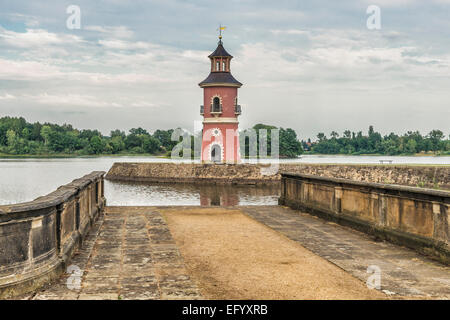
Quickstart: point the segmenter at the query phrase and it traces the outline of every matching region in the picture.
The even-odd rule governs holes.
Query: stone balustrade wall
[[[6,298],[29,292],[49,282],[60,275],[70,261],[74,251],[82,242],[96,218],[101,214],[105,205],[104,190],[104,172],[92,172],[92,173],[59,188],[55,191],[47,195],[26,203],[0,206],[0,298]]]
[[[445,264],[450,264],[450,226],[450,192],[394,185],[363,182],[301,174],[283,173],[281,183],[281,196],[279,200],[279,204],[304,211],[335,222],[352,227],[375,236],[380,239],[386,240],[409,247],[438,259]]]

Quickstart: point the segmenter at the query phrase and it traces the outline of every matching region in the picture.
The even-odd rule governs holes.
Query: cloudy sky
[[[343,131],[347,129],[366,132],[369,125],[386,134],[393,131],[399,133],[418,129],[424,134],[437,127],[450,135],[450,0],[361,0],[279,1],[253,0],[242,1],[184,0],[50,0],[46,1],[0,0],[0,115],[23,116],[29,121],[70,123],[79,128],[97,128],[107,135],[114,128],[127,129],[139,126],[149,129],[181,127],[192,129],[195,120],[200,120],[199,107],[202,102],[202,90],[196,85],[208,75],[210,65],[207,57],[217,46],[217,30],[219,23],[227,26],[224,36],[224,47],[235,57],[232,62],[232,73],[242,84],[239,99],[243,109],[241,128],[263,123],[294,128],[301,138],[313,137],[319,132]],[[381,10],[381,30],[368,30],[366,22],[369,16],[366,12],[368,5],[378,5]],[[68,29],[66,8],[77,4],[81,10],[81,29]]]

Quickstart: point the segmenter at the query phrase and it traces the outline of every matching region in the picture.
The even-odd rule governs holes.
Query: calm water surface
[[[114,162],[168,162],[173,160],[163,158],[147,157],[100,157],[98,158],[41,159],[0,159],[0,204],[9,204],[29,201],[53,191],[58,187],[95,170],[108,171]],[[109,205],[197,205],[209,201],[213,204],[238,204],[242,205],[255,204],[276,204],[278,195],[278,188],[232,187],[211,187],[166,184],[161,185],[137,184],[130,184],[106,182],[105,187],[105,194]],[[376,156],[317,156],[308,155],[298,159],[280,160],[284,162],[313,163],[357,163],[378,164],[380,159],[392,159],[394,164],[450,164],[450,157],[398,157]],[[263,162],[271,162],[267,160]]]
[[[105,195],[108,205],[133,206],[157,205],[205,205],[224,206],[247,205],[276,205],[279,197],[279,186],[243,186],[209,185],[177,184],[156,184],[142,183],[112,182],[108,181],[105,185]]]

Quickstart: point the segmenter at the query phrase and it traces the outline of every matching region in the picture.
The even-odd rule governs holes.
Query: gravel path
[[[184,258],[191,277],[197,282],[204,297],[211,299],[386,299],[386,295],[376,290],[371,290],[362,282],[338,267],[277,232],[259,223],[245,215],[238,209],[206,208],[165,209],[159,210],[166,219],[172,234]]]

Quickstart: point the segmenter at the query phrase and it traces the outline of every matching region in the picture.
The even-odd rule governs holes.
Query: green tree
[[[351,138],[351,131],[349,130],[345,130],[343,134],[344,138],[349,139]]]
[[[14,154],[21,154],[25,153],[25,140],[21,138],[17,135],[15,131],[10,129],[11,130],[8,130],[6,135],[7,137],[7,141],[8,149],[9,153]]]
[[[277,127],[269,125],[262,124],[258,124],[254,126],[253,127],[253,128],[256,132],[257,141],[256,148],[257,155],[262,157],[269,156],[271,155],[272,151],[271,146],[272,148],[272,130],[277,129]],[[260,155],[260,146],[263,140],[264,139],[265,139],[266,149],[266,154]],[[261,136],[265,131],[266,133],[265,137]],[[247,138],[247,143],[249,143],[248,139]],[[279,151],[281,155],[281,150],[280,151],[279,149]],[[280,144],[280,149],[281,149],[281,145]]]
[[[411,139],[407,142],[406,146],[406,150],[408,153],[412,153],[413,154],[417,152],[417,142],[415,140]]]
[[[333,139],[337,139],[339,136],[339,135],[336,131],[332,131],[330,135]]]
[[[44,144],[47,145],[48,145],[50,136],[52,132],[52,130],[49,125],[44,125],[41,130],[40,133],[42,137],[44,140]]]
[[[141,137],[135,134],[131,134],[127,136],[125,140],[125,145],[127,150],[130,150],[137,147],[141,147],[142,145],[142,141]]]
[[[101,138],[98,136],[93,136],[90,140],[90,148],[94,154],[99,154],[103,152],[105,145]]]
[[[142,147],[146,153],[155,153],[159,151],[159,148],[161,144],[159,140],[153,137],[149,136],[146,136],[143,138]]]
[[[432,130],[428,135],[431,141],[433,151],[437,151],[442,149],[442,140],[444,137],[444,133],[440,130]]]
[[[319,138],[319,143],[324,141],[327,140],[327,139],[324,133],[319,133],[317,136],[318,140]]]
[[[110,136],[111,138],[120,137],[122,140],[126,138],[126,136],[125,132],[117,129],[112,131],[111,130]]]
[[[173,141],[171,140],[172,134],[174,131],[173,129],[167,130],[159,130],[159,129],[154,132],[153,137],[159,140],[163,148],[167,151],[171,151],[178,142],[177,141]]]
[[[124,150],[125,150],[125,144],[121,135],[116,135],[112,137],[110,143],[109,143],[112,149],[112,153],[116,154]]]
[[[130,129],[130,134],[135,135],[149,135],[149,133],[144,129],[140,127],[138,128],[134,128]]]
[[[296,132],[293,129],[289,128],[286,129],[280,128],[280,156],[292,157],[296,157],[304,152],[300,141],[298,140]]]

